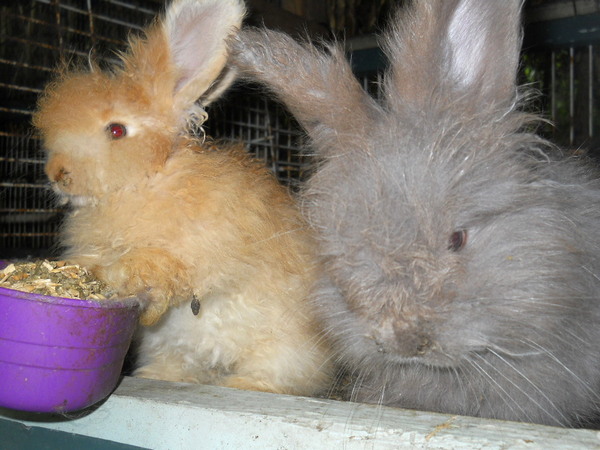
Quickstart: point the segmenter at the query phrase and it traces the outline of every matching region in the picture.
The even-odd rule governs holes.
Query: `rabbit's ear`
[[[223,71],[228,57],[228,37],[240,28],[245,12],[245,8],[242,0],[175,0],[168,8],[162,24],[164,29],[176,75],[175,88],[175,98],[177,107],[187,111],[199,97],[205,106],[219,96],[234,79],[233,72]]]
[[[521,41],[520,13],[523,0],[461,0],[425,1],[415,0],[408,11],[400,10],[394,25],[385,38],[386,52],[391,62],[391,69],[386,88],[388,101],[407,102],[419,105],[436,92],[459,98],[469,97],[474,107],[496,104],[514,99]]]
[[[327,156],[342,152],[346,153],[354,148],[367,149],[366,135],[380,112],[378,105],[362,88],[352,71],[342,50],[337,46],[331,46],[326,50],[319,50],[309,43],[300,44],[287,35],[276,31],[256,29],[245,29],[232,40],[232,65],[248,78],[261,82],[277,95],[316,143],[315,148]]]

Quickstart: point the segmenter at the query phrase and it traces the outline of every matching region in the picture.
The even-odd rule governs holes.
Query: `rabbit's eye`
[[[122,124],[116,123],[112,123],[107,126],[107,133],[108,131],[110,137],[114,140],[122,138],[126,136],[127,132],[127,128]]]
[[[459,230],[452,233],[450,237],[449,242],[448,249],[456,252],[460,251],[466,244],[467,240],[467,230]]]

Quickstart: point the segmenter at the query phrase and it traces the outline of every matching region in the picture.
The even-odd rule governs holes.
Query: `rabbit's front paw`
[[[150,326],[156,324],[161,317],[166,313],[171,302],[168,293],[156,288],[150,288],[146,292],[138,294],[138,296],[142,305],[142,311],[140,317],[140,324],[143,326]]]
[[[114,288],[122,296],[134,295],[139,297],[144,308],[141,316],[140,323],[145,326],[155,324],[167,310],[169,306],[175,303],[177,299],[186,298],[191,298],[186,267],[181,261],[162,249],[151,248],[133,249],[112,264],[105,266],[97,266],[92,269],[96,276]]]

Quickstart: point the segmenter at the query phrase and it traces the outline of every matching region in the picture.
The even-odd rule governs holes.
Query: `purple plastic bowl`
[[[124,360],[139,318],[139,309],[137,300],[133,298],[119,301],[100,301],[71,299],[32,294],[0,287],[0,406],[20,410],[36,412],[65,412],[78,410],[90,406],[108,396],[117,385]]]

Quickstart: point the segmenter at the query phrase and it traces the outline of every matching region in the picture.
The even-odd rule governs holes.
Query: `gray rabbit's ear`
[[[400,10],[398,19],[385,38],[385,46],[391,62],[391,70],[387,82],[387,98],[399,102],[410,102],[418,105],[436,93],[449,96],[448,101],[458,98],[469,98],[475,108],[510,101],[515,97],[516,80],[522,36],[520,14],[523,0],[462,0],[424,1],[416,0],[408,11]]]
[[[313,147],[319,152],[320,156],[330,156],[341,153],[347,153],[353,149],[367,150],[369,144],[367,136],[375,120],[379,118],[380,108],[372,98],[365,92],[355,77],[341,48],[335,44],[321,50],[308,42],[298,43],[290,36],[279,32],[263,29],[247,29],[241,31],[232,41],[231,65],[237,69],[245,77],[262,83],[275,93],[308,133],[315,144]]]
[[[233,82],[234,72],[223,72],[228,56],[228,38],[240,28],[245,12],[245,8],[242,0],[177,0],[169,5],[162,23],[165,33],[177,77],[175,85],[175,100],[177,108],[185,111],[192,107],[195,101],[202,97],[203,106],[216,98]]]

